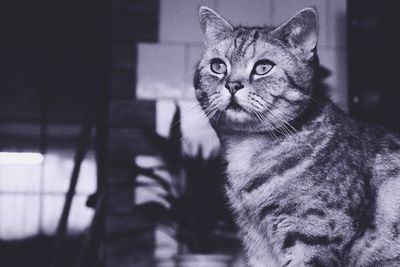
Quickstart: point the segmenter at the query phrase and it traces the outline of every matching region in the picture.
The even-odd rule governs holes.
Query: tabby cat
[[[226,192],[240,230],[248,266],[400,266],[400,136],[376,126],[370,126],[348,117],[332,103],[321,88],[317,74],[320,67],[317,55],[318,21],[316,11],[312,8],[303,9],[289,21],[277,27],[234,27],[208,7],[199,7],[200,22],[205,38],[206,48],[197,68],[194,79],[195,95],[219,137],[227,166]]]

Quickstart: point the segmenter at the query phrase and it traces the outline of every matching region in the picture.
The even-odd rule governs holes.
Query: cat
[[[214,11],[202,5],[199,10],[200,25],[204,34],[205,51],[194,74],[195,95],[220,140],[222,152],[226,162],[227,179],[225,189],[243,242],[247,264],[251,266],[400,266],[400,136],[377,126],[371,126],[351,118],[334,105],[322,88],[318,76],[319,63],[317,52],[318,30],[318,20],[315,8],[303,9],[287,22],[277,27],[234,27]]]

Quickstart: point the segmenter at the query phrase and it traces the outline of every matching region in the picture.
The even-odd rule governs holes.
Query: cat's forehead
[[[274,29],[277,27],[271,26],[253,26],[255,27],[247,26],[240,26],[242,25],[234,27],[234,32],[236,35],[237,36],[248,36],[252,34],[256,31],[262,35],[266,35]]]
[[[246,27],[240,26],[235,28],[231,35],[226,39],[212,47],[208,49],[207,53],[208,57],[222,57],[228,59],[233,64],[240,62],[247,61],[261,57],[275,57],[276,54],[282,54],[278,40],[276,40],[269,35],[270,31],[274,29],[274,27]]]

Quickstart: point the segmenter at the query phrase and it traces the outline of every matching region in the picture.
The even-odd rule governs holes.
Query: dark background
[[[355,0],[348,2],[349,22],[348,26],[349,42],[349,64],[350,114],[360,119],[382,124],[394,130],[400,130],[399,116],[400,112],[400,106],[398,102],[400,98],[398,64],[399,56],[400,38],[397,37],[399,32],[398,10],[399,6],[398,2],[394,1],[375,1],[369,0],[363,1]]]

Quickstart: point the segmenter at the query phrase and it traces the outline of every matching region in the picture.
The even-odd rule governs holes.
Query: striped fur
[[[317,17],[313,9],[305,9],[288,22],[276,28],[266,27],[234,27],[210,9],[201,7],[200,18],[206,41],[206,49],[196,71],[194,82],[196,97],[209,118],[220,139],[227,164],[227,176],[226,191],[242,237],[249,266],[400,266],[400,137],[379,127],[366,125],[347,117],[322,93],[315,73],[319,65],[316,51]],[[254,67],[261,59],[273,63],[272,69],[264,75],[254,75]],[[226,64],[226,73],[217,73],[211,65],[217,58]],[[225,86],[228,81],[243,85],[232,95]]]

